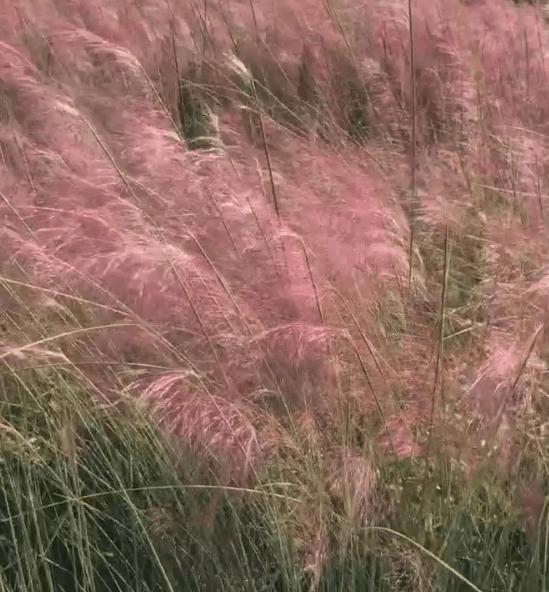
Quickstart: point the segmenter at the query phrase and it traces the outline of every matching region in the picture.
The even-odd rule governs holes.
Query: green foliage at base
[[[466,487],[452,463],[442,462],[427,466],[420,460],[397,461],[381,466],[378,496],[390,500],[392,511],[372,517],[372,525],[349,522],[342,509],[332,508],[326,532],[329,543],[315,573],[304,566],[288,529],[289,519],[287,503],[270,497],[268,484],[258,490],[222,490],[187,450],[177,450],[160,440],[152,424],[136,410],[90,411],[90,396],[59,376],[57,389],[54,381],[4,381],[2,460],[0,464],[0,591],[146,591],[201,590],[303,592],[313,589],[323,592],[426,590],[452,592],[479,589],[485,592],[544,591],[544,554],[527,539],[511,509],[513,488],[485,473],[485,482]],[[71,442],[58,436],[68,422],[75,426]],[[476,588],[450,573],[453,568]]]

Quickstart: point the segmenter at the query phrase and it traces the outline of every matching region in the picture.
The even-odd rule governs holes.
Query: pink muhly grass
[[[546,505],[542,482],[538,479],[527,486],[523,492],[520,502],[521,519],[525,528],[527,534],[530,540],[535,543],[541,533],[541,522]]]
[[[301,415],[316,418],[343,394],[363,412],[372,402],[351,342],[333,327],[350,327],[371,386],[389,409],[386,429],[400,458],[414,454],[411,426],[425,421],[428,405],[425,386],[433,366],[432,286],[440,288],[438,239],[449,229],[457,244],[473,233],[480,235],[478,296],[489,319],[475,346],[477,380],[468,399],[488,422],[515,376],[521,357],[509,343],[523,344],[534,326],[547,320],[547,303],[544,169],[546,104],[545,56],[549,41],[534,8],[491,0],[469,6],[457,1],[414,2],[416,73],[410,74],[411,50],[405,0],[320,6],[317,2],[262,1],[211,10],[205,20],[191,6],[161,1],[128,4],[114,0],[37,2],[0,2],[0,87],[0,272],[36,288],[31,294],[3,288],[0,297],[10,314],[47,309],[38,289],[53,289],[97,305],[75,312],[67,324],[133,322],[135,326],[58,344],[66,358],[164,365],[167,374],[132,386],[157,415],[162,426],[235,469],[251,472],[276,437],[263,438],[259,425],[271,420],[262,394],[280,391]],[[215,150],[191,152],[185,147],[177,120],[178,78],[192,63],[205,64],[195,85],[220,110],[220,144]],[[405,310],[403,286],[408,262],[407,169],[403,169],[410,146],[410,106],[414,79],[418,113],[417,214],[423,229],[415,241],[412,310]],[[534,385],[540,383],[548,335],[541,335],[537,349],[517,383],[515,408],[534,398]],[[351,137],[348,128],[357,92],[363,103],[369,144]],[[245,98],[226,55],[238,49],[243,78],[255,74],[258,96]],[[365,506],[369,482],[367,465],[354,456],[359,503]],[[391,389],[405,393],[409,423],[394,412]],[[255,144],[244,130],[245,115],[252,113],[264,136]],[[457,285],[455,268],[469,265],[468,254],[458,251],[448,276]],[[39,339],[35,328],[18,327],[17,340]],[[386,380],[370,342],[374,342],[391,376]],[[179,369],[181,363],[201,379],[198,387]],[[492,194],[508,196],[496,208],[489,205]],[[336,286],[347,308],[332,298]],[[472,208],[484,215],[470,222]],[[345,387],[336,379],[344,368]]]
[[[281,389],[287,405],[303,410],[307,409],[314,414],[326,411],[326,405],[330,397],[330,389],[335,388],[335,376],[333,362],[329,356],[329,344],[342,336],[335,331],[318,326],[298,322],[287,325],[282,325],[264,332],[254,337],[253,345],[257,348],[253,355],[258,357],[258,363],[267,382],[273,381],[276,386]]]
[[[143,388],[142,382],[129,386],[130,391],[139,390],[138,401],[150,407],[157,418],[162,428],[179,437],[193,450],[199,453],[203,458],[212,460],[217,466],[217,471],[226,478],[242,483],[253,477],[256,465],[261,456],[263,447],[268,447],[270,443],[262,437],[258,426],[261,422],[261,418],[253,408],[241,401],[229,401],[223,397],[213,395],[192,386],[192,377],[180,372],[172,372],[155,379]]]
[[[373,509],[373,494],[377,477],[376,471],[367,457],[351,450],[339,449],[333,449],[327,457],[325,464],[327,491],[335,503],[343,506],[350,520],[355,521],[366,522]]]

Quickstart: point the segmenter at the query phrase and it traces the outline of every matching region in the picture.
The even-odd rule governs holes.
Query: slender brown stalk
[[[436,404],[436,396],[439,379],[442,369],[445,321],[445,309],[450,259],[450,252],[449,231],[446,225],[444,244],[444,263],[443,276],[439,314],[439,332],[437,342],[437,349],[435,365],[435,370],[431,402],[431,406],[429,436],[429,447],[434,423],[434,415]],[[443,415],[444,413],[444,399],[443,401]]]
[[[416,197],[417,189],[416,174],[417,156],[416,152],[417,148],[417,121],[416,76],[415,53],[413,18],[412,0],[408,0],[409,35],[410,37],[410,75],[412,99],[411,111],[412,117],[412,142],[410,155],[411,163],[411,211],[410,232],[409,257],[408,297],[411,298],[411,289],[413,265],[413,252],[415,237]]]
[[[177,107],[180,113],[183,108],[183,95],[180,75],[180,71],[175,42],[175,19],[172,14],[170,22],[170,34],[174,68],[175,72],[175,79],[177,86]],[[183,131],[181,117],[179,117],[179,121],[176,122],[177,130],[181,137]]]

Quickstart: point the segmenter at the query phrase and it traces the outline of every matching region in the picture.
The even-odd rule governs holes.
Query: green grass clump
[[[107,590],[275,590],[286,576],[276,559],[273,536],[259,506],[252,500],[222,498],[218,506],[210,502],[219,490],[212,478],[200,476],[196,462],[179,450],[179,463],[174,462],[174,450],[158,438],[152,424],[136,411],[102,411],[86,409],[85,402],[90,395],[75,388],[54,390],[41,380],[31,385],[5,379],[4,394],[11,395],[11,402],[3,405],[4,440],[0,465],[0,533],[1,581],[3,590]],[[67,441],[67,432],[71,432],[72,442]]]
[[[272,495],[273,483],[266,481],[254,490],[223,490],[187,449],[178,449],[158,435],[153,423],[134,408],[101,410],[92,405],[92,395],[68,377],[57,373],[56,379],[3,377],[0,525],[1,590],[116,591],[233,590],[302,592],[313,588],[323,592],[413,590],[457,591],[479,589],[485,592],[544,590],[543,553],[525,537],[512,506],[516,487],[495,478],[467,486],[457,466],[443,462],[428,467],[420,460],[395,461],[381,465],[374,510],[367,525],[347,518],[344,508],[329,508],[324,529],[328,541],[314,570],[301,563],[290,524],[297,519],[294,504],[307,499]],[[383,499],[393,508],[383,512]]]

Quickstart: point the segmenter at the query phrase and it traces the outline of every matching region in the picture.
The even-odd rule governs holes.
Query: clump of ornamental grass
[[[202,7],[158,1],[123,6],[115,0],[0,2],[0,319],[0,504],[1,586],[7,590],[427,590],[545,590],[547,567],[546,540],[547,276],[546,56],[549,40],[540,8],[499,1],[294,3],[288,0]]]
[[[51,366],[44,372],[3,367],[2,378],[2,498],[0,504],[3,557],[2,581],[5,589],[45,590],[64,589],[148,590],[201,589],[206,586],[246,589],[246,581],[253,581],[253,589],[268,589],[269,582],[289,577],[282,564],[276,569],[274,534],[269,535],[268,513],[262,517],[254,499],[270,495],[269,491],[236,489],[221,497],[220,508],[210,503],[217,492],[226,490],[211,474],[205,474],[183,441],[176,448],[158,434],[157,426],[134,406],[104,408],[72,373]],[[265,561],[272,551],[274,560]]]

